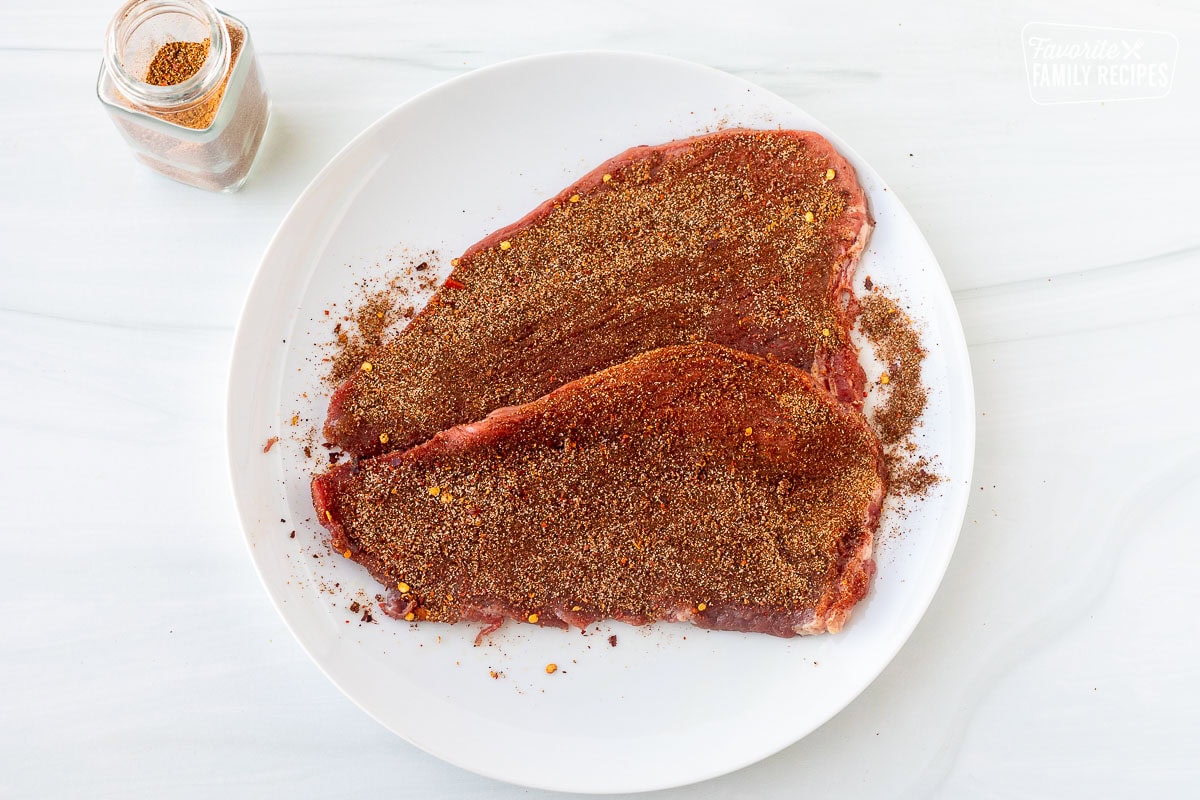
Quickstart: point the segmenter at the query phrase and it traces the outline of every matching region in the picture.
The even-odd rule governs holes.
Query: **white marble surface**
[[[1200,427],[1193,404],[1200,391],[1194,351],[1200,339],[1200,245],[1195,188],[1200,182],[1200,11],[1195,4],[874,2],[856,13],[792,3],[431,3],[247,1],[227,8],[252,26],[276,110],[250,183],[237,196],[213,196],[162,180],[134,163],[92,94],[102,31],[115,2],[5,3],[0,8],[0,437],[6,449],[0,498],[0,797],[425,796],[467,798],[541,796],[453,769],[395,739],[345,700],[292,641],[258,583],[242,543],[225,474],[223,439],[224,372],[241,299],[268,238],[294,198],[325,161],[365,125],[406,98],[455,74],[521,54],[593,47],[660,51],[730,70],[794,100],[836,130],[890,181],[926,232],[957,298],[974,363],[979,429],[974,496],[956,556],[926,619],[884,675],[842,714],[804,741],[753,767],[667,797],[1187,797],[1200,780],[1200,637],[1196,636]],[[1030,102],[1019,35],[1030,20],[1174,31],[1181,46],[1172,94],[1155,101],[1055,106]]]

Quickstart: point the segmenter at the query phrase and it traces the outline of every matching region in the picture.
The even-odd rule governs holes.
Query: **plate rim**
[[[947,508],[947,517],[957,523],[940,562],[925,569],[935,576],[895,645],[838,708],[798,728],[793,738],[766,748],[754,755],[679,779],[668,779],[617,789],[609,787],[594,789],[565,788],[560,784],[518,779],[467,763],[453,752],[445,752],[419,743],[380,718],[334,677],[296,630],[259,563],[250,533],[255,524],[249,508],[250,501],[238,487],[236,453],[247,444],[236,440],[233,422],[239,395],[246,392],[238,378],[249,352],[259,352],[258,342],[248,341],[248,315],[259,303],[268,279],[264,269],[280,247],[287,225],[312,192],[334,172],[348,156],[393,119],[431,94],[488,78],[498,72],[535,63],[584,58],[607,59],[631,59],[645,63],[656,62],[722,76],[793,107],[811,119],[814,128],[851,161],[869,166],[883,190],[892,194],[900,211],[916,231],[931,263],[938,268],[931,281],[943,296],[937,305],[952,312],[946,315],[947,334],[958,346],[955,367],[960,378],[964,423],[963,436],[958,451],[965,469],[962,479],[969,488],[973,475],[977,436],[975,390],[968,346],[958,310],[945,275],[923,231],[894,190],[873,166],[826,125],[794,102],[743,77],[695,61],[644,51],[602,48],[546,52],[509,59],[480,67],[442,81],[404,100],[374,120],[339,149],[305,185],[280,220],[257,265],[242,302],[231,345],[224,412],[226,466],[243,540],[259,581],[288,632],[324,677],[371,719],[412,746],[458,768],[504,783],[538,789],[588,794],[653,791],[695,784],[746,768],[795,745],[842,712],[878,679],[908,642],[938,593],[962,533],[971,492],[962,492],[957,504]]]

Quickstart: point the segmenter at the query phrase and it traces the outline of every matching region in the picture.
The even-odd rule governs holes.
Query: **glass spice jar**
[[[139,160],[167,176],[187,184],[214,191],[235,191],[243,185],[261,143],[271,109],[248,30],[242,22],[201,0],[131,0],[118,11],[109,24],[96,93]]]

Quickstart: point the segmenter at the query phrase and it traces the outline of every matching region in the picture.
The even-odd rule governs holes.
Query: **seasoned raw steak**
[[[385,610],[408,620],[479,621],[494,629],[508,618],[561,628],[611,618],[639,625],[657,620],[693,622],[703,627],[775,634],[836,632],[865,593],[873,570],[872,540],[885,487],[879,443],[859,411],[832,398],[808,373],[786,364],[707,343],[661,348],[564,386],[532,403],[497,410],[483,420],[444,431],[418,447],[334,468],[313,481],[314,504],[337,549],[364,565],[394,592]]]
[[[657,146],[635,148],[609,161],[518,222],[491,235],[466,251],[441,291],[403,333],[371,354],[364,369],[339,387],[330,404],[325,436],[349,452],[364,455],[411,446],[450,426],[476,420],[498,407],[529,402],[566,383],[661,346],[704,340],[779,359],[811,371],[843,401],[860,405],[864,378],[848,335],[853,313],[849,281],[872,226],[864,194],[850,165],[818,134],[801,131],[758,131],[738,129]]]

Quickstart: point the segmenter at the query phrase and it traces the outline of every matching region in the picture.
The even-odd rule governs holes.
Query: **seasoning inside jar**
[[[157,51],[146,72],[145,83],[158,86],[172,86],[180,83],[196,74],[206,61],[210,50],[211,40],[206,38],[201,42],[169,42],[162,45]]]
[[[238,189],[247,177],[267,125],[270,107],[246,25],[201,0],[131,0],[116,14],[110,24],[98,86],[99,97],[140,160],[169,177],[209,190],[230,191]]]

